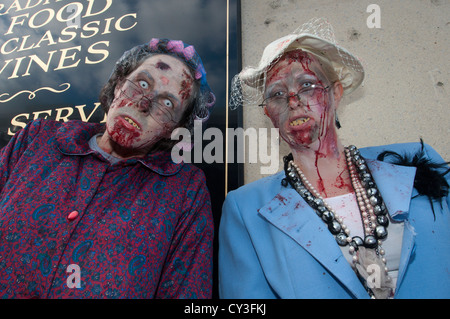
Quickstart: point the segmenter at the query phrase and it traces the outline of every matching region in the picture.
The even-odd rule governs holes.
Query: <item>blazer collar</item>
[[[326,225],[317,215],[314,211],[298,194],[295,190],[289,187],[285,188],[280,185],[280,189],[277,195],[268,203],[259,210],[259,214],[294,240],[307,251],[345,286],[357,298],[368,298],[368,295],[342,253],[332,234],[328,230]],[[374,160],[366,159],[367,163],[388,210],[391,217],[397,220],[403,220],[407,218],[415,173],[415,168],[400,166]],[[413,237],[405,236],[409,242],[403,243],[403,247],[413,247]],[[402,262],[406,261],[411,251],[402,249]],[[400,268],[400,276],[405,272]],[[322,245],[327,242],[333,243],[329,245]],[[281,173],[280,177],[285,175]]]
[[[400,221],[405,220],[408,216],[409,209],[416,169],[415,167],[400,166],[385,162],[370,159],[366,159],[366,161],[387,208],[390,215],[394,220]]]

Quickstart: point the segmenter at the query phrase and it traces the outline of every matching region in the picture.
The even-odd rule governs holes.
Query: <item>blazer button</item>
[[[69,221],[73,221],[74,220],[78,217],[79,213],[76,211],[72,211],[72,212],[68,214],[67,218]]]

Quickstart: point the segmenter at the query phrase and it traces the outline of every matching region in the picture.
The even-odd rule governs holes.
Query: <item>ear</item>
[[[341,99],[343,95],[343,87],[340,81],[333,83],[333,95],[336,107],[337,108]]]
[[[341,83],[341,82],[338,81],[333,84],[333,91],[335,99],[336,99],[338,100],[339,102],[343,95],[343,87]]]
[[[266,116],[270,118],[268,111],[265,105],[264,108],[264,112]]]

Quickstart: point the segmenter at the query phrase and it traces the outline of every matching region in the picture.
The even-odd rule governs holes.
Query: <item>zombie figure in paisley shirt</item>
[[[213,225],[209,193],[203,172],[191,164],[173,163],[170,151],[176,141],[170,139],[172,131],[179,127],[193,129],[194,120],[206,120],[216,99],[208,85],[202,61],[193,47],[182,42],[165,39],[153,39],[149,43],[137,46],[126,52],[116,64],[110,78],[101,91],[100,100],[108,116],[105,124],[86,123],[79,121],[60,122],[41,120],[33,121],[15,135],[0,155],[0,297],[5,298],[210,298],[212,294],[212,259]],[[79,278],[71,279],[72,269],[79,269]]]

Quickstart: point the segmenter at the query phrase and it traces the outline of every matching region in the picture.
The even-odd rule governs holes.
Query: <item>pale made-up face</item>
[[[264,98],[273,97],[272,99],[266,100],[265,111],[272,121],[275,127],[279,128],[280,134],[292,149],[300,147],[309,147],[324,140],[325,136],[331,132],[335,133],[334,116],[336,104],[333,98],[333,86],[326,78],[318,60],[315,57],[299,50],[286,53],[267,73]],[[297,92],[306,92],[300,99]],[[277,100],[277,96],[285,97]],[[318,89],[310,90],[314,87]]]
[[[187,66],[180,60],[171,56],[162,54],[149,57],[123,81],[116,86],[114,99],[107,114],[106,131],[99,141],[99,146],[107,152],[121,158],[138,157],[146,155],[151,148],[162,138],[168,138],[182,118],[193,93],[193,85],[194,81]]]

